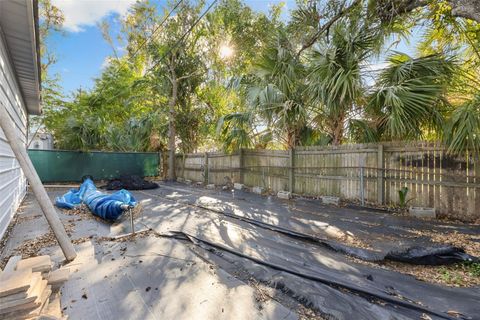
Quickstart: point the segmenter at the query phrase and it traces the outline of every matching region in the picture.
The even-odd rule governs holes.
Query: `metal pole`
[[[363,207],[365,205],[364,196],[364,170],[363,165],[360,169],[360,193],[361,203]]]
[[[133,208],[129,210],[130,212],[131,226],[132,234],[135,234],[134,225],[134,219],[133,212],[134,212]]]
[[[66,259],[70,261],[76,258],[76,252],[66,232],[62,223],[59,218],[47,193],[26,151],[25,147],[19,139],[11,122],[11,119],[7,111],[4,106],[0,106],[0,125],[25,175],[30,183],[33,192],[38,201],[43,212],[59,244]]]

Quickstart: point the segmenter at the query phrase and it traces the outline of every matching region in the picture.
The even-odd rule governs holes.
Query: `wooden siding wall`
[[[0,128],[0,228],[0,238],[2,237],[24,196],[26,191],[26,180],[22,171],[18,163],[2,130]],[[26,145],[27,129],[27,117],[26,110],[13,68],[10,62],[9,55],[0,28],[0,102],[1,106],[6,108],[22,142]]]
[[[196,154],[185,155],[185,166],[183,166],[183,156],[179,155],[177,160],[177,175],[189,180],[204,182],[204,176],[208,175],[208,183],[223,184],[225,176],[229,176],[233,181],[243,183],[247,186],[262,186],[274,192],[291,189],[295,194],[314,196],[326,195],[337,196],[350,200],[361,200],[362,194],[366,202],[398,205],[398,191],[403,187],[409,187],[407,199],[411,199],[408,204],[414,206],[435,207],[440,215],[467,221],[474,221],[480,219],[480,160],[472,155],[454,156],[446,154],[445,149],[439,144],[419,142],[415,143],[404,143],[366,144],[320,147],[303,147],[288,151],[270,150],[243,150],[235,154],[229,155],[220,153]]]

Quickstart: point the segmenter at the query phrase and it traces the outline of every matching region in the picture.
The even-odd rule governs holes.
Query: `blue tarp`
[[[93,214],[107,220],[115,220],[120,216],[121,216],[126,206],[133,207],[136,205],[136,201],[132,194],[126,190],[121,190],[111,194],[106,194],[97,190],[92,180],[87,178],[82,184],[79,189],[72,189],[62,196],[56,198],[55,205],[60,208],[71,209],[75,208],[83,203],[87,205]]]

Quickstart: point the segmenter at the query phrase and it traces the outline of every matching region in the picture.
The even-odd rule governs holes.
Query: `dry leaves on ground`
[[[425,236],[430,238],[434,242],[452,245],[464,249],[466,253],[467,253],[473,256],[480,257],[480,235],[465,234],[457,232],[458,231],[440,233],[436,231],[427,231],[423,230],[409,229],[409,232],[413,233],[419,236]]]
[[[80,205],[72,209],[62,209],[62,212],[66,215],[74,215],[79,217],[82,219],[93,219],[99,221],[105,222],[106,221],[92,214],[90,210],[87,205],[83,204]]]
[[[480,265],[468,263],[460,263],[451,265],[441,266],[415,265],[393,261],[369,262],[358,259],[357,258],[349,257],[349,259],[360,264],[368,265],[370,267],[386,269],[414,276],[417,279],[422,281],[454,287],[465,287],[480,286]]]

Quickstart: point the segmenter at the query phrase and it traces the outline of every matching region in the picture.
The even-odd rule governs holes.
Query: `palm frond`
[[[453,59],[444,57],[440,55],[433,55],[417,58],[412,58],[407,55],[396,53],[389,58],[390,65],[380,73],[379,79],[376,84],[376,90],[371,94],[367,107],[367,112],[377,118],[379,125],[383,127],[387,136],[399,139],[405,138],[412,139],[422,137],[424,127],[439,128],[443,122],[442,107],[446,101],[442,98],[453,72],[455,63]]]
[[[449,153],[462,153],[468,150],[475,152],[478,155],[480,151],[480,93],[472,100],[465,103],[456,109],[454,111],[450,119],[448,120],[444,136],[444,142],[447,144]]]

